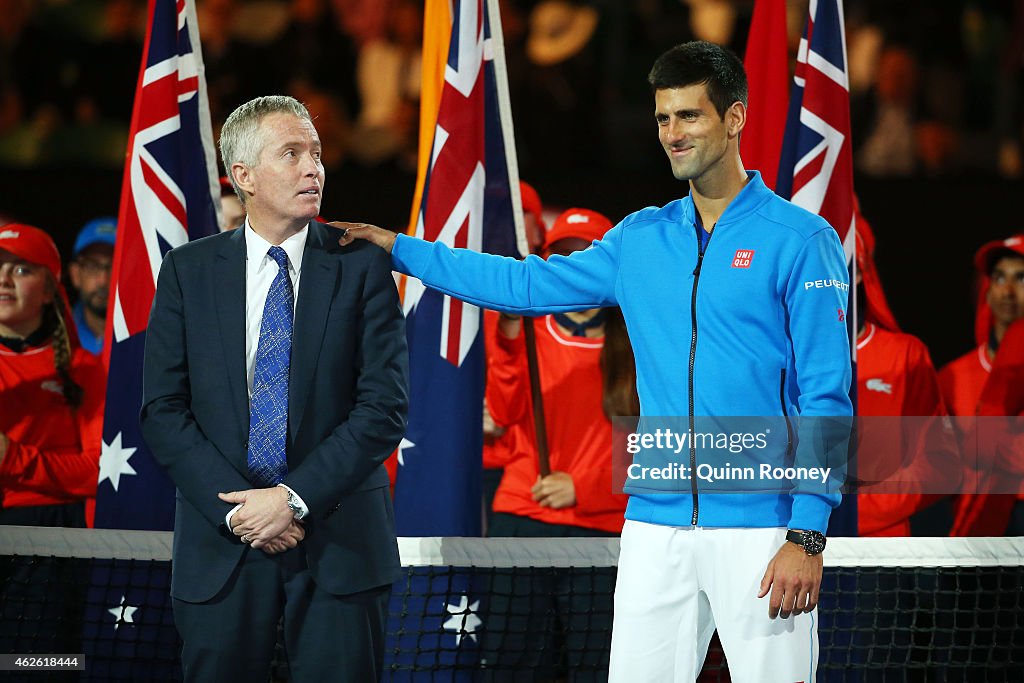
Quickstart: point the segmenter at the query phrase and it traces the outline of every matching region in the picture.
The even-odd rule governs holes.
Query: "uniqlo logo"
[[[732,267],[737,268],[749,268],[751,264],[755,251],[741,249],[736,251],[732,264]]]

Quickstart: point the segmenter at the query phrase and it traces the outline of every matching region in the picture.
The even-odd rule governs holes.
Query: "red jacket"
[[[977,404],[985,383],[988,379],[992,366],[987,354],[987,344],[983,344],[944,366],[939,372],[939,381],[944,401],[952,415],[971,418],[976,414]]]
[[[524,333],[511,340],[497,334],[488,363],[487,404],[496,423],[508,428],[510,455],[493,504],[494,511],[529,517],[542,522],[621,532],[627,495],[612,493],[612,426],[602,410],[602,376],[599,364],[603,339],[570,337],[558,330],[551,315],[535,320],[539,370],[545,413],[551,470],[568,472],[573,479],[577,502],[575,506],[558,510],[538,505],[532,498],[531,490],[538,478],[537,449],[532,413]]]
[[[1021,427],[1024,410],[1024,321],[1017,321],[1008,328],[1001,342],[988,379],[983,388],[977,406],[979,452],[987,454],[991,457],[991,486],[998,491],[1006,491],[1009,484],[1017,491],[1016,500],[1024,500],[1024,490],[1019,484],[1024,474],[1024,431]],[[982,521],[992,534],[1004,533],[1014,501],[1014,496],[998,494],[975,496],[982,499],[984,517]],[[976,517],[979,513],[978,509],[966,508],[964,516],[972,511]],[[1005,421],[991,418],[1006,417]]]
[[[98,358],[80,348],[73,352],[70,375],[83,388],[83,403],[78,409],[73,409],[65,402],[60,379],[55,370],[53,347],[48,345],[17,354],[0,345],[0,430],[10,441],[7,452],[0,463],[0,487],[3,508],[70,503],[95,498],[101,453],[103,408],[105,397],[105,373]]]
[[[513,455],[515,436],[507,432],[490,440],[485,433],[483,452],[483,468],[488,469],[499,469],[504,468]],[[492,363],[491,359],[499,352],[495,347],[497,342],[499,313],[493,310],[485,309],[483,313],[484,337],[487,362]],[[491,411],[488,404],[486,410]]]
[[[857,343],[858,414],[863,416],[938,417],[947,415],[940,391],[937,375],[925,345],[913,335],[887,331],[868,322]],[[918,471],[909,479],[918,482],[937,475],[919,471],[943,458],[940,454],[933,452],[936,446],[943,447],[949,458],[956,458],[956,449],[949,432],[946,443],[935,443],[935,439],[925,442],[926,432],[934,434],[942,425],[922,421],[876,420],[863,420],[858,448],[863,460],[883,453],[886,458],[901,458],[900,466],[915,467]],[[912,483],[904,493],[861,494],[858,498],[858,533],[862,536],[910,536],[910,515],[934,501],[934,496],[922,494],[921,486]],[[928,426],[928,430],[914,428]]]
[[[964,440],[964,451],[969,460],[976,453],[973,435],[982,393],[989,379],[993,366],[987,355],[987,344],[983,344],[940,369],[939,377],[944,398],[952,413],[957,416],[958,432]],[[982,494],[967,494],[954,497],[954,519],[951,536],[995,536],[1004,534],[1013,501],[1013,496]],[[967,472],[977,481],[985,476],[985,472]]]

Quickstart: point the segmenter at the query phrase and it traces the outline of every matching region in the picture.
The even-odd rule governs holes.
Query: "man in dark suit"
[[[223,160],[248,215],[244,227],[183,245],[169,252],[162,265],[147,335],[142,423],[145,440],[178,488],[172,580],[175,620],[184,642],[182,656],[185,681],[266,681],[281,618],[293,681],[373,681],[381,679],[386,602],[400,570],[387,477],[382,463],[403,435],[407,405],[407,359],[404,323],[387,253],[367,243],[338,247],[339,230],[317,222],[324,181],[320,142],[307,110],[290,96],[260,97],[239,107],[224,123],[220,143]]]

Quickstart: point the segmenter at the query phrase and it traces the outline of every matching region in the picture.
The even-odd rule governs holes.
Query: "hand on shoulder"
[[[395,233],[369,224],[337,221],[329,222],[329,224],[344,231],[339,241],[339,246],[348,246],[357,239],[367,240],[380,247],[390,254],[397,236]]]

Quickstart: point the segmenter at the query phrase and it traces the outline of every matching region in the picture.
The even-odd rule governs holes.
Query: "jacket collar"
[[[717,223],[716,228],[745,220],[773,196],[774,192],[767,187],[762,180],[760,171],[746,171],[748,181],[728,206]],[[684,221],[692,225],[696,223],[696,212],[692,196],[684,197],[682,217]]]

